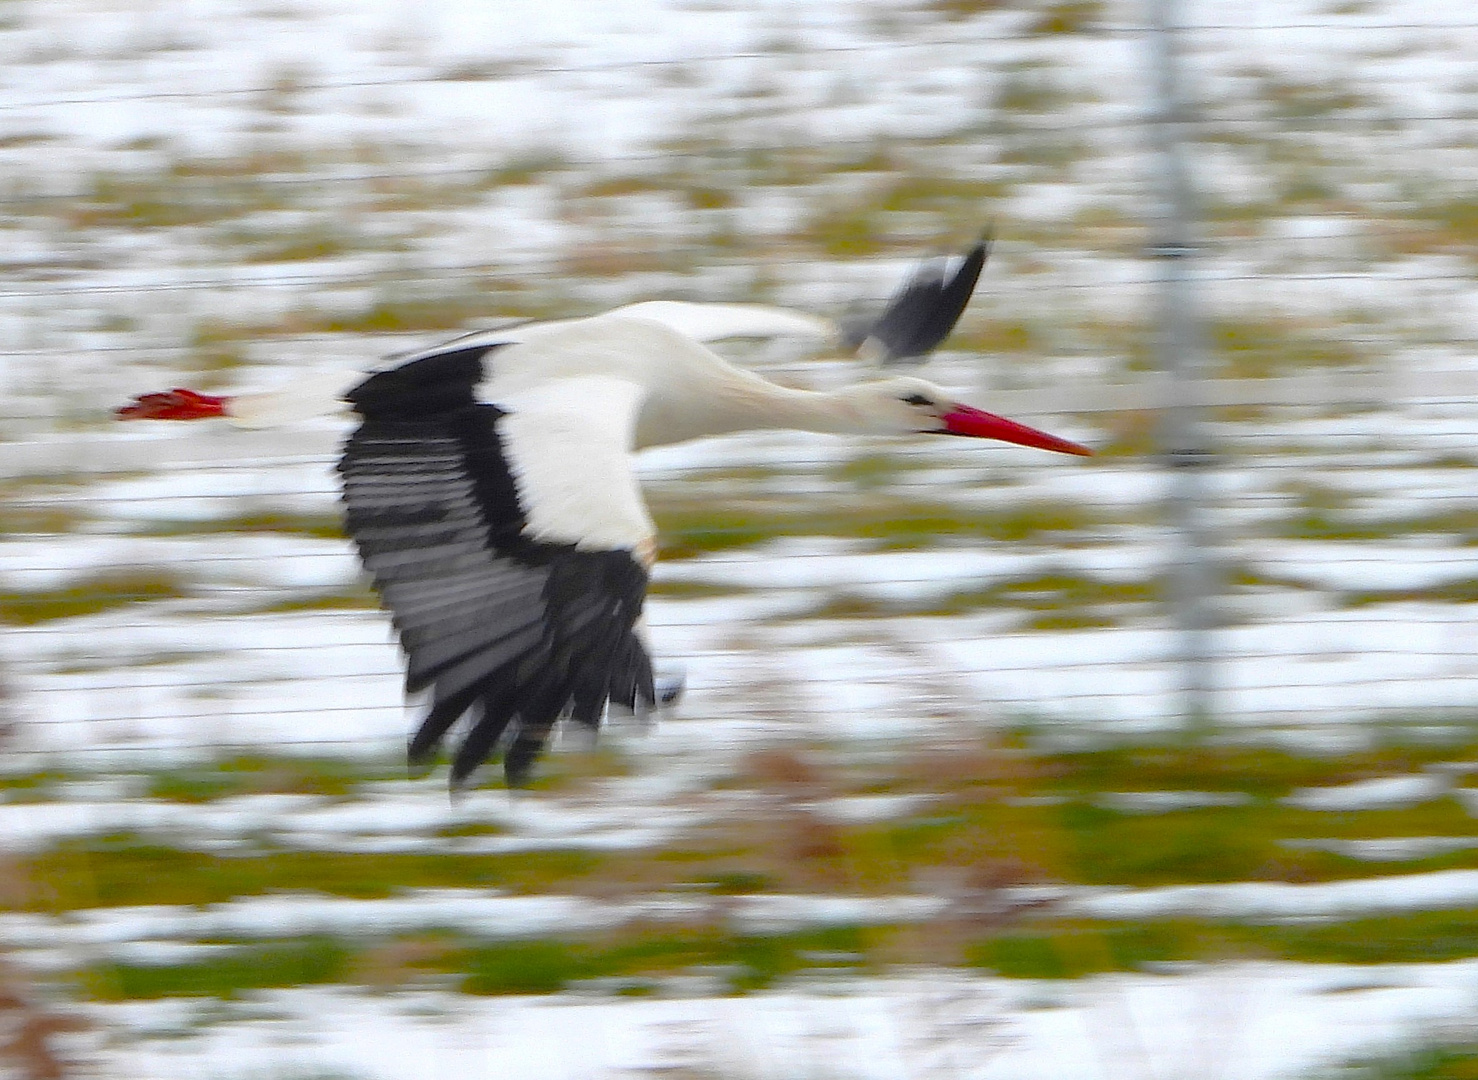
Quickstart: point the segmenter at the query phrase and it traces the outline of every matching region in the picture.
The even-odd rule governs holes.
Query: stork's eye
[[[929,406],[933,404],[932,400],[928,396],[916,393],[902,398],[903,403],[913,406]]]

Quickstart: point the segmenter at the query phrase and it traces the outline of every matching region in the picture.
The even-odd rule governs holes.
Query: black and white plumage
[[[368,378],[346,396],[363,421],[346,444],[340,464],[348,530],[391,616],[407,658],[406,689],[411,693],[431,689],[431,705],[408,749],[414,765],[430,759],[452,725],[469,712],[475,717],[452,761],[451,782],[459,785],[504,741],[504,767],[509,783],[521,783],[561,714],[594,729],[611,700],[633,710],[655,705],[651,661],[635,630],[647,584],[647,569],[631,550],[581,550],[576,543],[532,539],[499,431],[510,414],[474,399],[487,346],[430,355]]]
[[[726,337],[835,332],[824,319],[764,306],[657,302],[634,304],[597,316],[475,333],[403,358],[394,366],[345,386],[342,379],[316,377],[273,392],[215,399],[184,390],[144,396],[118,412],[124,418],[186,419],[219,414],[250,426],[291,421],[346,403],[361,417],[339,461],[348,530],[393,622],[406,658],[406,689],[428,697],[427,710],[408,746],[412,762],[429,761],[460,721],[463,730],[450,767],[453,785],[465,783],[480,764],[501,754],[508,782],[521,783],[561,717],[595,728],[612,703],[641,713],[658,699],[640,620],[657,535],[635,479],[634,456],[638,449],[735,431],[774,428],[868,434],[941,433],[1002,440],[1067,453],[1088,454],[1087,448],[959,403],[937,386],[909,376],[878,380],[824,393],[785,388],[725,362],[703,344]],[[914,274],[864,336],[892,358],[931,349],[945,338],[967,301],[987,252],[982,241],[952,275]]]

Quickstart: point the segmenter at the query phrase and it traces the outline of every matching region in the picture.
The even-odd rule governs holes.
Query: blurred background
[[[1444,0],[1186,0],[1180,3],[1198,253],[1188,294],[1200,327],[1204,445],[1196,553],[1209,569],[1202,722],[1189,726],[1170,569],[1186,555],[1156,416],[1175,388],[1157,368],[1157,185],[1150,11],[1133,0],[664,0],[351,3],[346,0],[0,0],[0,846],[0,1059],[19,1077],[236,1078],[566,1077],[865,1078],[1472,1076],[1478,1049],[1478,601],[1474,328],[1478,323],[1478,20]],[[340,530],[332,468],[342,420],[271,432],[112,423],[110,410],[137,393],[183,385],[220,393],[275,385],[305,371],[352,370],[498,319],[576,315],[650,298],[778,303],[829,315],[887,296],[919,258],[966,247],[991,222],[998,239],[974,304],[924,375],[981,405],[1102,448],[1092,462],[1012,448],[764,433],[651,452],[641,470],[664,544],[647,611],[658,652],[688,668],[687,698],[649,729],[615,723],[595,748],[565,739],[528,793],[511,798],[494,778],[452,802],[442,773],[406,778],[399,657]],[[785,342],[730,353],[776,380],[829,387],[869,373]]]

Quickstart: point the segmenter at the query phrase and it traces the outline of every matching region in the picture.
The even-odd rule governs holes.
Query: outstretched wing
[[[786,309],[761,305],[674,301],[643,301],[612,309],[594,317],[623,316],[655,322],[699,342],[708,343],[736,338],[810,337],[826,340],[837,337],[837,326],[828,319]],[[524,321],[492,329],[475,331],[422,350],[395,357],[400,363],[410,363],[451,351],[478,349],[486,350],[503,346],[531,344],[558,337],[589,318],[542,321]]]
[[[479,404],[473,396],[489,346],[477,345],[442,352],[369,377],[346,397],[364,420],[347,442],[340,465],[347,526],[399,635],[407,660],[406,691],[430,690],[430,706],[408,748],[413,764],[428,760],[455,723],[469,719],[452,761],[451,782],[460,786],[480,764],[501,752],[508,782],[521,783],[562,715],[595,728],[611,700],[635,710],[654,704],[650,659],[635,629],[647,586],[651,528],[630,468],[630,431],[640,399],[634,386],[607,379],[557,380],[522,403]]]
[[[614,309],[596,317],[621,316],[656,322],[703,344],[733,338],[812,337],[831,340],[848,353],[860,349],[885,365],[923,358],[948,337],[970,299],[989,254],[991,239],[989,232],[954,265],[942,257],[919,265],[879,313],[844,317],[838,322],[791,310],[764,305],[655,301],[643,301]],[[534,343],[557,336],[584,319],[536,322],[528,321],[475,332],[398,358],[407,364],[447,353]]]

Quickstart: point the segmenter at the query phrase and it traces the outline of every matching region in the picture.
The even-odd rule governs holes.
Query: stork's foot
[[[124,420],[141,419],[184,420],[199,419],[224,415],[228,398],[214,396],[183,388],[177,388],[170,391],[144,394],[136,397],[134,401],[115,410],[115,417]]]
[[[654,673],[654,687],[657,704],[660,708],[667,708],[677,703],[684,692],[686,685],[686,669],[680,665],[666,665]]]

